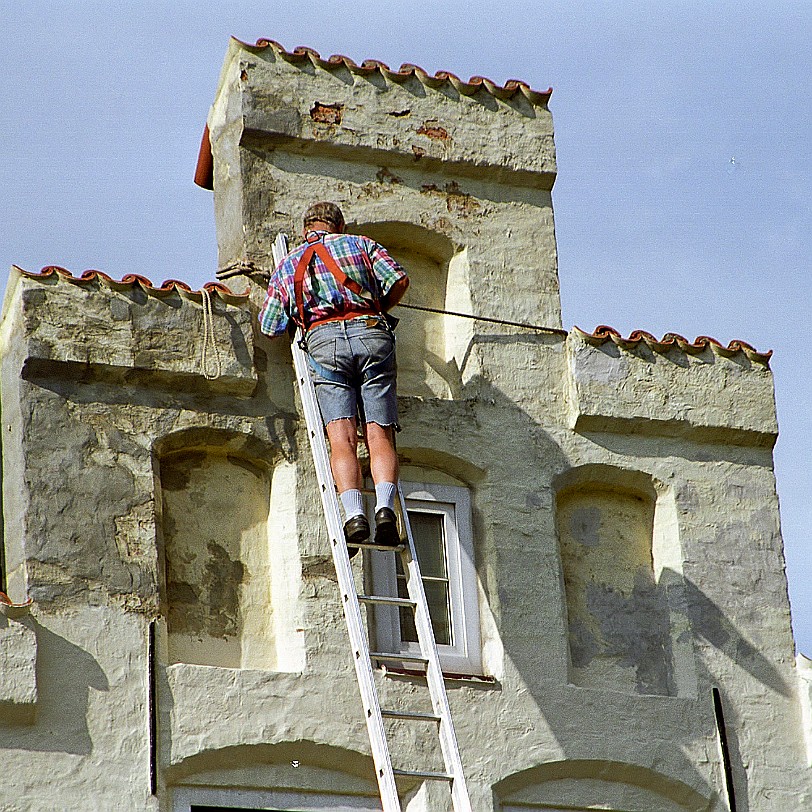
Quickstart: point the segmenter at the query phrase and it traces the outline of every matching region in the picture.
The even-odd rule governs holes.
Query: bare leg
[[[366,441],[369,452],[372,477],[376,484],[383,482],[397,483],[399,476],[399,465],[394,440],[394,428],[390,426],[384,427],[376,423],[371,422],[366,424]]]
[[[399,471],[398,459],[395,447],[393,427],[383,427],[376,423],[366,423],[366,441],[370,456],[371,473],[376,485],[376,493],[379,504],[383,498],[385,503],[395,496],[390,485],[384,487],[382,483],[398,483]],[[400,544],[400,539],[396,517],[389,504],[383,504],[376,512],[375,543],[387,545]],[[387,493],[386,497],[380,492],[382,488]]]
[[[330,460],[333,476],[339,493],[352,489],[360,489],[362,485],[362,479],[360,467],[357,456],[356,418],[346,418],[333,421],[327,424],[326,430],[331,447],[331,455]]]

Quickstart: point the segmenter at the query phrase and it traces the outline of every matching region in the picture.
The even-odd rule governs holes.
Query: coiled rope
[[[213,380],[220,376],[222,371],[221,358],[214,331],[213,312],[211,293],[207,288],[201,287],[203,316],[203,341],[201,355],[201,367],[204,377],[208,380]],[[210,352],[212,353],[215,372],[210,372]]]

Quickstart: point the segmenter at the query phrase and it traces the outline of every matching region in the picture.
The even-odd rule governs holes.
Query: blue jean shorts
[[[362,424],[373,422],[385,427],[391,426],[399,430],[397,408],[395,343],[393,333],[377,317],[362,317],[353,319],[331,321],[311,328],[306,335],[306,348],[311,360],[311,371],[324,425],[335,420],[360,416]]]

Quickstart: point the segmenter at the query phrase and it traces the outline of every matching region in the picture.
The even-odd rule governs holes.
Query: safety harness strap
[[[383,315],[379,301],[374,291],[367,291],[355,280],[349,277],[340,267],[325,244],[318,238],[312,240],[308,238],[310,243],[298,261],[294,275],[294,291],[296,310],[294,320],[305,334],[308,328],[308,319],[304,307],[304,279],[308,271],[314,255],[318,256],[339,285],[345,287],[358,296],[370,302],[372,308],[376,313]]]
[[[307,361],[312,370],[318,375],[331,383],[347,386],[351,386],[351,383],[347,376],[337,370],[332,370],[328,369],[315,360],[308,352],[307,354]]]

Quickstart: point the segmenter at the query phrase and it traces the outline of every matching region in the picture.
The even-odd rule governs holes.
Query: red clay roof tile
[[[433,77],[419,66],[404,62],[398,71],[393,71],[385,63],[371,59],[364,60],[360,65],[348,57],[338,54],[332,55],[325,59],[314,49],[304,46],[300,46],[288,51],[276,41],[265,38],[261,38],[253,45],[236,40],[248,48],[260,48],[271,47],[281,59],[293,63],[298,63],[308,60],[315,66],[328,70],[343,67],[356,74],[367,75],[378,71],[386,78],[392,81],[401,82],[413,76],[426,86],[436,88],[447,82],[451,84],[462,94],[471,95],[482,89],[501,99],[509,99],[521,92],[532,104],[542,105],[547,103],[552,93],[552,87],[543,92],[532,89],[527,83],[520,80],[511,79],[501,86],[484,77],[472,76],[467,83],[449,71],[437,71]]]
[[[210,139],[208,124],[206,124],[203,132],[195,171],[194,182],[197,185],[208,190],[213,190],[213,156]]]
[[[87,285],[97,280],[113,290],[133,288],[136,284],[149,294],[158,296],[169,295],[176,292],[195,301],[202,300],[204,290],[211,294],[215,294],[228,304],[241,304],[248,300],[249,293],[240,294],[233,292],[227,286],[217,282],[206,282],[201,290],[193,290],[187,283],[177,280],[167,280],[157,287],[146,277],[136,274],[127,274],[120,280],[115,280],[104,272],[96,270],[85,270],[78,278],[61,266],[45,266],[38,272],[30,272],[17,266],[13,266],[24,277],[34,279],[46,279],[55,276],[72,284]]]
[[[635,330],[625,339],[615,328],[605,325],[599,325],[591,334],[575,326],[572,330],[585,341],[595,347],[610,341],[623,349],[633,349],[642,342],[656,352],[666,352],[674,348],[689,354],[698,354],[709,348],[720,356],[731,357],[740,352],[744,353],[749,360],[767,364],[774,351],[760,352],[747,343],[739,340],[732,340],[726,347],[714,338],[709,336],[699,336],[692,343],[679,334],[671,332],[665,334],[661,340],[657,340],[653,335],[643,330]]]

